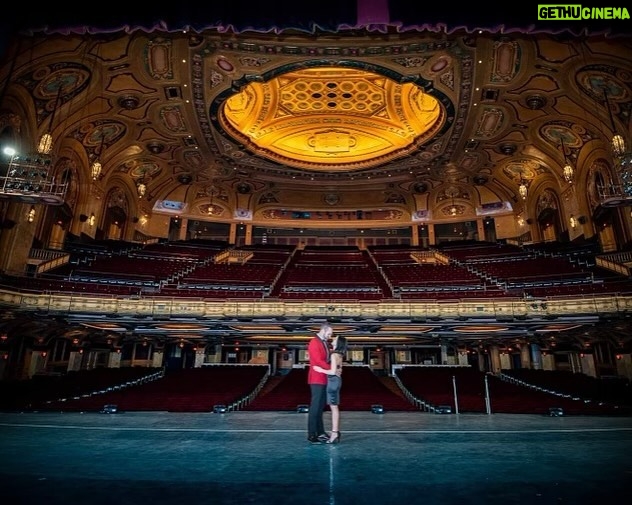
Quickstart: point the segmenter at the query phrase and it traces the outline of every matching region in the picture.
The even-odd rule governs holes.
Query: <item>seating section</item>
[[[434,299],[439,300],[509,297],[522,298],[627,293],[632,291],[632,279],[596,265],[594,247],[579,244],[576,248],[562,244],[521,247],[507,244],[470,241],[443,244],[430,248],[399,245],[395,246],[375,245],[362,250],[355,246],[306,246],[302,249],[289,245],[255,245],[236,247],[217,241],[190,240],[145,244],[106,241],[90,243],[70,242],[67,247],[72,260],[37,276],[0,275],[0,284],[22,291],[52,293],[67,292],[110,297],[151,297],[280,299],[285,300],[357,300],[361,301]]]
[[[283,299],[315,299],[326,298],[376,300],[390,296],[390,288],[367,253],[353,246],[325,247],[306,246],[303,250],[297,250],[281,275],[272,294]]]
[[[55,375],[36,375],[30,379],[0,381],[0,410],[7,411],[28,411],[46,409],[53,405],[64,405],[87,398],[100,396],[113,391],[120,391],[156,380],[162,377],[162,369],[157,368],[125,367],[123,368],[100,368],[89,370],[71,371],[65,374]],[[98,400],[99,405],[103,406],[103,400]]]
[[[547,415],[550,408],[562,408],[565,414],[576,415],[630,415],[630,410],[608,405],[586,401],[582,398],[572,398],[528,387],[504,380],[494,375],[481,372],[470,367],[428,367],[408,366],[397,370],[396,375],[403,387],[427,409],[433,411],[442,405],[450,406],[461,413],[486,413],[488,401],[491,413],[527,414],[538,414]]]
[[[157,380],[136,385],[132,387],[108,390],[100,394],[95,394],[63,401],[56,401],[41,405],[40,409],[51,411],[99,411],[107,404],[117,405],[119,411],[156,411],[179,412],[212,412],[214,406],[219,404],[230,406],[240,403],[259,388],[269,371],[269,365],[218,365],[207,367],[169,371]]]
[[[346,411],[370,411],[372,405],[377,404],[382,405],[385,410],[396,411],[415,411],[419,410],[402,393],[398,394],[386,386],[367,366],[344,366],[343,371],[343,385],[341,391],[341,408]],[[295,411],[298,405],[308,405],[310,401],[310,391],[307,381],[308,368],[294,368],[271,390],[267,392],[263,390],[261,395],[255,398],[244,410],[269,411]]]
[[[59,375],[36,376],[32,379],[17,381],[0,381],[0,411],[100,412],[107,405],[116,405],[119,411],[211,412],[216,405],[224,405],[229,410],[262,411],[295,411],[299,405],[309,405],[310,391],[307,381],[307,368],[293,368],[286,375],[270,378],[268,365],[244,365],[218,364],[199,368],[167,371],[155,368],[130,367],[115,369],[106,368],[80,371]],[[491,413],[548,415],[549,409],[562,408],[565,415],[632,415],[632,400],[629,381],[621,379],[596,379],[580,374],[526,370],[505,371],[499,376],[477,371],[471,367],[449,366],[407,366],[397,369],[394,378],[377,376],[368,366],[345,366],[343,370],[343,388],[341,392],[341,409],[348,411],[370,411],[374,405],[380,405],[386,411],[435,411],[443,405],[463,413],[487,413],[488,403]]]
[[[609,377],[595,378],[582,373],[575,373],[564,370],[548,370],[517,369],[513,370],[503,370],[502,375],[508,380],[524,386],[563,396],[567,398],[579,399],[592,402],[606,404],[617,407],[632,407],[632,383],[624,377]]]
[[[181,276],[176,283],[167,284],[161,289],[159,296],[174,296],[214,298],[261,298],[269,294],[283,267],[290,259],[293,249],[281,246],[248,246],[223,251],[215,257],[213,262],[207,262]]]

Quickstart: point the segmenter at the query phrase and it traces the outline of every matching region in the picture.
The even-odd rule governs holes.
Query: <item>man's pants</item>
[[[323,413],[326,403],[326,385],[322,384],[310,384],[311,398],[308,414],[308,436],[316,436],[325,433],[323,418]]]

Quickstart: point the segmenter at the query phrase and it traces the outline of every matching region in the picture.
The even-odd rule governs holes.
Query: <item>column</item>
[[[495,374],[499,373],[501,369],[500,353],[498,346],[494,345],[489,347],[490,363],[490,371]]]
[[[245,245],[252,245],[252,240],[253,228],[252,224],[246,224],[245,227]]]
[[[188,218],[182,218],[180,219],[180,223],[179,234],[178,239],[182,241],[186,240],[187,238]]]
[[[237,224],[235,223],[231,223],[230,226],[228,243],[233,245],[236,243],[237,229]]]
[[[529,369],[531,368],[530,349],[528,344],[522,344],[520,347],[521,367],[524,368]]]
[[[541,350],[540,346],[533,342],[530,346],[532,369],[539,370],[543,369],[543,362]]]
[[[419,228],[416,224],[411,227],[411,245],[415,246],[419,246]]]
[[[436,241],[434,224],[430,223],[427,223],[428,231],[428,241],[430,246],[436,245]]]
[[[482,218],[480,218],[476,220],[477,227],[478,239],[479,241],[483,241],[486,240],[484,221]]]

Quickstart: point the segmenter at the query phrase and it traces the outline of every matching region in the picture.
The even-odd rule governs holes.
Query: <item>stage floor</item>
[[[547,504],[588,505],[629,501],[632,478],[632,417],[560,417],[496,414],[489,415],[386,412],[382,414],[342,411],[342,442],[337,445],[310,445],[306,440],[307,414],[292,412],[229,412],[224,414],[142,413],[91,414],[71,413],[0,413],[0,480],[3,504],[89,505],[243,504],[306,505],[407,504],[476,505]],[[325,425],[330,426],[330,413],[325,412]]]

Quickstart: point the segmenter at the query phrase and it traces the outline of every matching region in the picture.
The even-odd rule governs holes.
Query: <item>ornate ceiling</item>
[[[608,142],[612,129],[603,93],[607,89],[614,122],[620,129],[628,128],[632,106],[632,45],[629,37],[608,38],[600,35],[580,38],[543,34],[395,32],[378,34],[355,29],[316,36],[291,32],[278,34],[177,31],[47,34],[40,33],[18,40],[1,72],[6,83],[3,108],[24,114],[18,135],[23,148],[31,148],[41,130],[52,128],[59,157],[70,160],[80,185],[101,199],[117,186],[129,201],[130,215],[152,215],[158,201],[186,202],[184,217],[205,218],[210,194],[217,193],[215,219],[229,221],[243,208],[252,213],[253,225],[270,225],[270,207],[312,211],[391,209],[397,225],[408,226],[416,212],[436,208],[456,194],[462,209],[459,219],[476,217],[476,209],[486,204],[509,201],[515,213],[533,217],[535,201],[519,199],[518,188],[522,182],[535,191],[548,188],[563,201],[572,186],[563,179],[563,166],[568,158],[576,167],[575,186],[585,190],[592,163],[609,159]],[[98,157],[104,169],[96,182],[90,177],[90,163]],[[145,197],[136,199],[136,187],[141,180],[148,188]],[[449,213],[434,212],[434,219],[451,218]],[[588,207],[589,203],[580,199],[576,205]]]
[[[229,223],[249,218],[254,226],[287,226],[291,217],[281,218],[275,209],[322,212],[337,211],[352,217],[326,226],[355,227],[356,209],[364,209],[363,226],[412,227],[418,214],[428,211],[434,222],[475,219],[481,205],[509,202],[502,211],[524,220],[537,214],[536,195],[547,193],[559,199],[561,211],[589,217],[596,204],[590,193],[592,167],[611,163],[608,143],[614,127],[629,134],[632,109],[632,39],[629,33],[569,33],[506,28],[474,29],[461,24],[423,25],[340,26],[335,30],[282,28],[235,30],[228,24],[210,26],[211,21],[166,26],[158,22],[149,29],[130,29],[129,23],[100,29],[95,25],[76,24],[75,28],[38,28],[9,40],[0,72],[3,117],[13,125],[12,139],[5,134],[2,143],[18,140],[23,150],[34,149],[38,136],[49,128],[53,132],[55,157],[73,170],[74,185],[67,202],[100,216],[113,194],[123,202],[129,216],[144,216],[151,221],[165,202],[179,202],[178,216]],[[432,333],[457,334],[451,323],[441,323],[418,332],[417,341],[433,341]],[[237,338],[245,329],[223,324],[199,330],[206,335],[223,331]],[[577,170],[572,184],[565,181],[562,168],[569,159]],[[372,334],[372,324],[356,324],[359,338]],[[89,167],[98,158],[103,168],[94,181]],[[323,227],[322,222],[301,219],[301,227]],[[529,198],[523,200],[517,191],[522,182],[528,186]],[[138,330],[138,323],[127,322],[120,332]],[[310,332],[304,324],[282,332]],[[575,338],[589,337],[590,321]],[[136,186],[142,182],[148,191],[139,199]],[[516,329],[521,336],[538,328],[527,326]],[[147,331],[160,335],[161,329],[150,323]],[[144,231],[144,219],[133,222]]]

